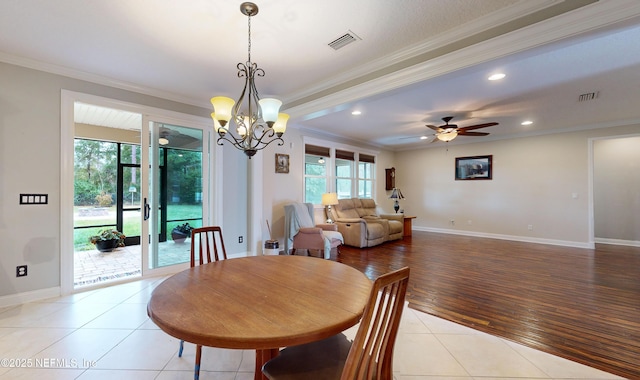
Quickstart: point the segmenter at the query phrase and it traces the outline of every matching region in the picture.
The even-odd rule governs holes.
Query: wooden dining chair
[[[191,267],[221,260],[226,260],[227,256],[222,235],[221,227],[217,226],[209,226],[205,227],[195,228],[191,231],[191,248],[190,265]],[[199,376],[201,360],[202,346],[196,344],[196,351],[194,375],[194,380],[198,380]],[[178,356],[182,357],[184,345],[184,340],[181,339]]]
[[[262,369],[263,374],[270,380],[312,379],[317,380],[361,380],[366,379],[393,380],[392,367],[393,351],[404,304],[409,277],[409,268],[405,267],[378,277],[375,281],[353,342],[350,342],[344,334],[339,334],[323,340],[286,348],[280,351],[279,355],[267,362]]]

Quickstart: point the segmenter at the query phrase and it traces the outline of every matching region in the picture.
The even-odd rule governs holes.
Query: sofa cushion
[[[333,207],[338,218],[345,218],[347,219],[360,218],[353,199],[338,199],[339,204]]]
[[[360,206],[358,209],[358,211],[361,217],[370,216],[378,216],[376,205],[374,200],[372,199],[359,199]]]
[[[394,220],[389,220],[389,235],[402,234],[403,232],[403,222],[401,222]]]
[[[379,223],[369,223],[367,230],[367,241],[376,241],[376,245],[386,240],[386,232],[383,224]]]

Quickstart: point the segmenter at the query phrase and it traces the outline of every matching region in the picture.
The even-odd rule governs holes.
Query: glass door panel
[[[152,121],[149,125],[150,133],[150,154],[151,170],[149,179],[150,208],[151,212],[149,225],[150,241],[148,264],[149,270],[188,262],[190,258],[190,228],[202,226],[204,218],[203,205],[203,194],[207,194],[203,187],[203,130]]]
[[[118,215],[121,219],[117,224],[122,226],[122,231],[125,236],[125,246],[136,246],[140,245],[141,227],[141,213],[142,209],[141,204],[140,190],[141,180],[141,169],[139,164],[122,164],[121,172],[122,183],[119,187],[118,191],[120,200],[118,204]]]

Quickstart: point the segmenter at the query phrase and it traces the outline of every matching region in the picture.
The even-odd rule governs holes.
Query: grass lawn
[[[74,247],[76,251],[88,250],[96,248],[89,241],[89,237],[98,234],[99,231],[106,228],[115,228],[116,222],[116,206],[102,208],[100,213],[105,215],[87,216],[80,215],[87,209],[94,208],[91,206],[87,207],[77,206],[74,209],[74,227],[99,226],[94,228],[79,228],[74,229]],[[187,222],[194,227],[200,227],[202,222],[202,205],[191,205],[178,204],[167,206],[167,219],[175,222],[167,221],[167,231],[169,232],[177,225]],[[141,218],[140,211],[124,211],[123,232],[127,236],[139,236],[141,229]]]

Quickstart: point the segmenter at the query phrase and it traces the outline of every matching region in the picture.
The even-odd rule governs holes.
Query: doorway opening
[[[191,227],[203,226],[203,194],[208,192],[203,187],[203,133],[202,129],[150,121],[147,128],[143,128],[143,115],[76,102],[74,106],[75,115],[73,201],[73,289],[143,276],[145,271],[186,263],[190,256],[189,244],[172,238],[172,229],[187,224]],[[125,235],[123,246],[102,250],[95,244],[104,231],[113,230]],[[142,136],[146,133],[149,138],[149,149],[143,149]],[[144,224],[155,223],[150,227]]]

